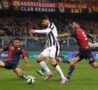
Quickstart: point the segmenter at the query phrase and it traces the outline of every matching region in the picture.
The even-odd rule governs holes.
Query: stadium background
[[[47,14],[56,25],[58,29],[58,33],[62,33],[66,31],[66,32],[68,31],[66,27],[67,26],[66,22],[72,22],[73,20],[78,22],[87,32],[89,32],[94,35],[95,41],[96,42],[93,46],[97,47],[98,46],[97,42],[98,44],[98,4],[97,0],[90,1],[88,0],[48,0],[26,0],[0,0],[0,47],[2,47],[8,43],[10,39],[14,38],[15,37],[19,37],[23,40],[22,42],[22,46],[28,51],[31,51],[29,52],[28,52],[28,56],[33,59],[34,58],[40,53],[38,52],[34,52],[35,51],[40,51],[44,48],[45,42],[45,35],[34,34],[34,37],[31,38],[29,35],[30,24],[32,28],[35,28],[40,29],[39,23],[38,19],[44,14]],[[62,38],[64,39],[60,41],[62,44],[61,46],[63,51],[68,51],[62,53],[65,54],[66,58],[70,59],[75,54],[73,53],[77,51],[77,45],[74,39],[72,38]],[[98,58],[98,52],[94,52],[94,55],[97,60]],[[4,56],[4,55],[5,54],[1,55]],[[33,55],[33,51],[34,53]],[[63,43],[62,42],[63,40]]]
[[[93,34],[96,42],[93,46],[98,46],[98,0],[0,0],[0,47],[2,47],[7,44],[8,44],[9,40],[15,38],[13,37],[18,37],[22,38],[22,45],[26,50],[29,56],[30,60],[33,58],[33,60],[36,60],[35,59],[40,52],[44,48],[45,42],[45,35],[42,35],[34,34],[34,37],[31,38],[28,33],[29,29],[29,27],[28,23],[32,25],[33,28],[40,28],[40,27],[36,25],[40,22],[38,22],[38,18],[40,18],[40,16],[44,14],[48,14],[56,25],[60,34],[66,31],[67,31],[66,26],[66,21],[72,22],[70,21],[74,20],[80,23],[84,29]],[[25,73],[28,75],[34,75],[36,79],[34,85],[28,85],[23,81],[19,79],[14,75],[12,71],[5,70],[0,68],[0,90],[44,90],[93,90],[97,90],[98,88],[98,69],[94,70],[84,61],[77,64],[77,68],[74,72],[69,82],[62,86],[58,81],[57,81],[59,77],[50,64],[49,66],[55,75],[51,80],[47,81],[47,82],[43,80],[44,76],[38,76],[37,72],[35,71],[41,68],[38,65],[35,61],[31,62],[32,67],[28,68],[24,65],[23,61],[21,60],[20,64],[23,71]],[[62,44],[62,51],[66,58],[70,58],[75,54],[71,54],[77,52],[77,46],[75,40],[72,38],[67,38],[69,39],[64,38],[64,42]],[[69,65],[65,63],[59,63],[64,72],[65,76],[67,72]],[[94,52],[94,55],[98,62],[98,51]],[[4,53],[1,58],[5,57],[8,54]]]

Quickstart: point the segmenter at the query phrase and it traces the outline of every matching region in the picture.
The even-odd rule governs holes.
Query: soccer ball
[[[34,84],[35,81],[35,77],[31,76],[27,76],[26,79],[27,79],[27,83],[30,84]]]

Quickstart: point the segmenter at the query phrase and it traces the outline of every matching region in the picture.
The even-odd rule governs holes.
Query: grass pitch
[[[83,61],[79,63],[77,63],[76,68],[76,69],[73,74],[69,82],[63,85],[62,86],[59,82],[59,76],[57,72],[55,70],[50,64],[49,66],[52,71],[53,71],[54,75],[55,76],[47,81],[45,81],[43,80],[45,76],[41,76],[36,73],[36,70],[40,69],[40,66],[34,61],[31,62],[32,66],[30,67],[26,67],[24,63],[23,62],[22,60],[20,63],[22,69],[24,73],[24,74],[29,75],[31,75],[35,77],[36,79],[35,78],[35,83],[32,85],[26,84],[28,83],[24,80],[21,80],[17,78],[17,76],[12,72],[14,71],[3,69],[0,68],[0,90],[98,90],[98,69],[94,69],[85,61]],[[69,67],[69,65],[64,63],[58,63],[61,67],[62,68],[65,75],[66,75]]]

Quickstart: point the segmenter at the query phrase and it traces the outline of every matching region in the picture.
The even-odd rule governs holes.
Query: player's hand
[[[30,30],[30,34],[33,33],[35,33],[35,31],[36,30],[32,29]]]
[[[32,37],[34,36],[32,35],[35,31],[36,30],[32,29],[29,31],[29,35]]]
[[[92,43],[95,43],[94,39],[93,41],[92,39]]]

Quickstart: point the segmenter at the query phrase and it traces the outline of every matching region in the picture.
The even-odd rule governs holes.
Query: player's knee
[[[70,63],[70,66],[75,66],[75,64],[72,60]]]
[[[57,63],[56,59],[55,58],[51,58],[50,61],[51,64],[54,65]]]
[[[40,57],[39,56],[36,60],[38,63],[42,61],[42,58]]]
[[[96,65],[92,65],[92,66],[95,70],[96,66]]]
[[[45,59],[46,58],[42,55],[40,56],[35,60],[38,62],[39,63]]]
[[[0,67],[4,67],[5,65],[6,64],[2,61],[0,61]]]
[[[39,58],[36,59],[37,63],[41,63],[39,62],[43,61]]]
[[[39,58],[38,58],[36,60],[39,64]]]
[[[94,62],[90,64],[92,65],[91,66],[94,68],[98,68],[98,63]]]

